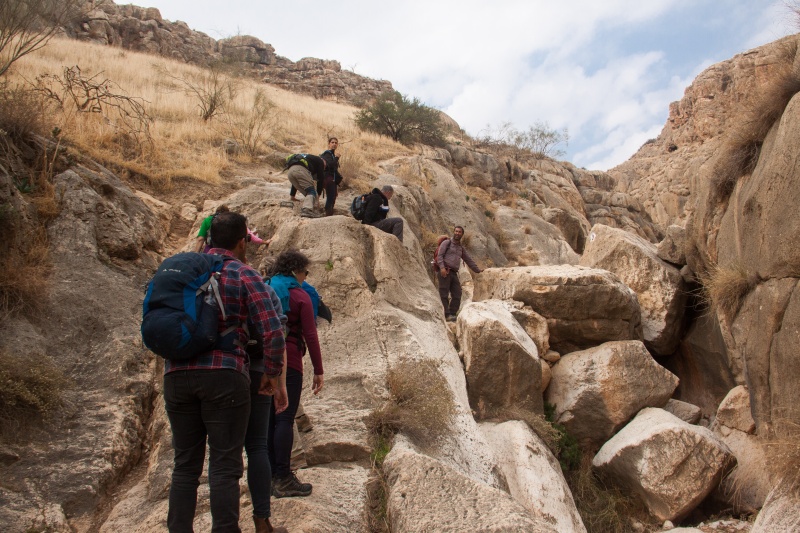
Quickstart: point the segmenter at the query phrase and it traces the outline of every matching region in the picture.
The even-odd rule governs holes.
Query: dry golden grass
[[[409,149],[384,137],[362,132],[353,125],[352,116],[357,108],[290,92],[249,79],[230,78],[237,88],[235,98],[226,107],[226,113],[206,121],[201,120],[198,100],[175,87],[161,72],[166,71],[177,78],[200,79],[205,75],[203,69],[155,56],[71,40],[54,39],[44,48],[21,59],[9,75],[13,82],[33,81],[42,74],[61,75],[65,68],[77,65],[85,75],[113,81],[125,95],[143,100],[147,114],[154,119],[149,129],[153,142],[133,150],[126,146],[113,117],[102,116],[98,113],[80,113],[68,109],[51,117],[52,125],[61,128],[65,141],[87,155],[112,166],[142,175],[155,185],[168,186],[173,177],[188,177],[216,184],[225,168],[238,162],[229,158],[222,147],[225,139],[236,137],[252,118],[253,103],[259,91],[273,104],[253,149],[241,157],[242,162],[252,161],[256,156],[276,151],[321,153],[327,146],[327,137],[339,137],[342,172],[346,179],[372,180],[379,173],[374,163],[394,156],[411,153]]]
[[[424,448],[433,446],[451,425],[455,412],[455,400],[447,382],[434,361],[419,361],[403,360],[389,370],[387,377],[387,386],[391,397],[385,405],[371,413],[367,419],[366,424],[376,442],[389,442],[396,433],[401,432],[410,438],[416,444]]]
[[[22,243],[17,248],[6,248],[7,253],[0,254],[0,271],[4,273],[0,278],[0,319],[5,319],[11,314],[19,312],[30,314],[40,311],[44,304],[48,287],[47,282],[51,269],[48,241],[44,226],[37,226],[19,239],[14,239]],[[4,227],[8,228],[9,222],[4,220]]]
[[[740,263],[735,263],[724,267],[715,265],[704,275],[700,276],[702,287],[701,297],[709,307],[716,311],[719,315],[731,320],[736,316],[746,296],[759,282],[758,276],[748,272],[745,266]]]

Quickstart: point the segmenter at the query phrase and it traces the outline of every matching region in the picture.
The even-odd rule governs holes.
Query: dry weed
[[[427,360],[421,361],[403,360],[388,371],[387,378],[387,385],[390,395],[389,401],[371,413],[366,422],[368,428],[373,435],[388,441],[398,432],[402,432],[418,445],[424,448],[433,446],[448,430],[455,414],[455,400],[447,382],[435,362]]]
[[[713,265],[706,274],[699,277],[702,284],[701,299],[706,303],[708,307],[716,311],[719,315],[731,320],[735,317],[748,293],[758,284],[759,280],[757,274],[750,274],[742,263],[735,263],[725,267]]]
[[[0,270],[3,274],[0,278],[0,318],[6,318],[11,314],[19,312],[34,313],[42,309],[46,300],[51,266],[48,241],[44,227],[40,226],[34,230],[22,240],[23,249],[12,249],[0,257]]]
[[[41,354],[22,354],[12,355],[3,350],[0,353],[0,437],[4,440],[12,439],[18,434],[19,429],[50,415],[61,405],[63,392],[67,386],[67,381],[60,369],[47,357]]]
[[[587,455],[582,460],[578,469],[566,473],[565,477],[570,488],[577,507],[588,533],[630,533],[643,530],[634,526],[634,519],[641,524],[646,524],[651,521],[649,514],[642,503],[635,497],[624,494],[621,490],[595,474],[592,469],[591,456]]]

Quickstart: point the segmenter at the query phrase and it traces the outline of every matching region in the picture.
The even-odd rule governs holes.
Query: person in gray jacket
[[[462,290],[458,275],[462,258],[470,269],[477,273],[483,272],[463,247],[461,242],[465,229],[461,226],[455,226],[452,238],[442,241],[437,251],[438,280],[439,292],[447,321],[455,321],[461,302]]]

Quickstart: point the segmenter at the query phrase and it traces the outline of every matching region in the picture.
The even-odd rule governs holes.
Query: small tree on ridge
[[[426,106],[417,98],[410,99],[397,91],[389,91],[380,95],[374,103],[356,113],[354,119],[357,126],[361,129],[388,136],[398,142],[405,144],[416,142],[437,146],[444,144],[444,134],[439,113],[436,109]]]

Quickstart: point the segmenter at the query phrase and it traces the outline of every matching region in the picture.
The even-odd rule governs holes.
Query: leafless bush
[[[166,67],[158,66],[156,71],[170,81],[169,87],[182,91],[185,95],[196,101],[203,121],[208,121],[219,114],[224,112],[226,107],[235,99],[239,89],[238,85],[234,79],[227,75],[219,65],[212,65],[206,70],[183,76],[178,76],[169,72]]]
[[[1,0],[0,5],[0,76],[4,75],[12,65],[17,60],[45,46],[57,30],[68,21],[79,15],[84,2],[80,0]]]
[[[548,123],[540,121],[529,127],[527,131],[518,130],[512,123],[508,122],[495,126],[488,126],[481,132],[476,140],[478,147],[492,148],[502,154],[509,155],[517,159],[524,155],[532,155],[538,159],[549,157],[553,158],[563,156],[565,152],[557,147],[562,144],[568,145],[569,138],[568,129],[557,130],[550,127]]]
[[[258,155],[275,128],[277,124],[277,117],[274,104],[262,90],[257,90],[253,97],[250,109],[242,115],[236,116],[231,113],[224,114],[224,119],[228,135],[238,143],[244,153],[250,156]]]
[[[78,65],[71,67],[65,67],[62,75],[45,74],[36,78],[35,89],[53,101],[66,113],[98,113],[122,134],[133,138],[140,147],[145,143],[152,144],[150,129],[153,120],[148,113],[145,106],[146,101],[141,98],[126,95],[116,83],[106,78],[102,78],[100,73],[90,76],[84,75]]]

